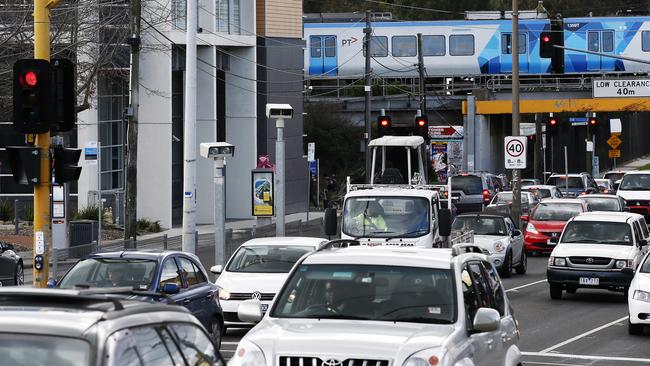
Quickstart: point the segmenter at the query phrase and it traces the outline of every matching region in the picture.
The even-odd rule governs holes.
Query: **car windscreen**
[[[315,249],[309,246],[270,245],[251,245],[240,247],[235,254],[227,267],[227,271],[234,272],[263,273],[285,273],[289,272],[295,263],[305,254]]]
[[[567,221],[571,218],[583,212],[582,205],[577,203],[545,203],[541,202],[535,209],[531,219],[538,221]]]
[[[567,184],[567,178],[563,176],[557,176],[553,177],[550,177],[546,184],[549,185],[553,185],[561,189],[565,189]],[[568,189],[585,189],[582,179],[578,177],[568,177]]]
[[[345,264],[303,264],[293,274],[277,298],[270,316],[281,318],[347,319],[440,324],[453,324],[456,319],[456,297],[453,284],[453,272],[448,269],[379,265]]]
[[[583,244],[597,244],[620,245],[631,246],[633,243],[632,233],[629,224],[625,223],[611,222],[579,221],[573,221],[568,223],[564,231],[560,240],[560,244],[568,244],[572,243]]]
[[[452,230],[457,230],[465,232],[474,231],[474,235],[490,235],[503,236],[507,235],[504,219],[499,217],[493,217],[477,215],[475,216],[459,216],[454,219],[452,226]]]
[[[532,188],[527,188],[525,190],[534,194],[538,197],[538,199],[548,198],[551,197],[551,193],[550,189]]]
[[[131,287],[141,290],[151,290],[156,271],[157,262],[153,260],[143,259],[111,258],[90,258],[82,260],[75,265],[61,280],[58,287],[63,288],[73,288],[77,286],[106,288],[111,287]]]
[[[85,340],[55,336],[48,336],[37,334],[18,334],[13,332],[11,333],[0,333],[0,363],[4,365],[19,366],[45,365],[52,366],[85,366],[90,364],[90,346]]]
[[[588,195],[580,198],[587,202],[589,206],[592,211],[607,211],[620,212],[621,209],[618,198],[614,196],[612,198],[594,197],[590,197]]]
[[[491,203],[494,204],[508,204],[512,203],[513,199],[513,193],[511,192],[499,192],[495,197]],[[524,203],[528,203],[528,195],[522,193],[521,196],[521,202]]]
[[[629,174],[624,176],[617,190],[626,191],[646,191],[650,190],[650,174]]]
[[[645,260],[641,267],[640,272],[645,273],[650,273],[650,255],[648,255]]]
[[[430,232],[430,204],[428,199],[421,197],[387,196],[364,197],[350,197],[346,199],[342,215],[342,233],[357,238],[414,238],[424,236]]]
[[[451,179],[451,183],[452,191],[462,191],[466,195],[480,195],[483,191],[483,187],[481,179],[479,176],[470,175],[466,176],[453,176]]]

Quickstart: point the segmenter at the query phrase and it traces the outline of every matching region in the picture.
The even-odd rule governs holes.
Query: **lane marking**
[[[541,353],[547,353],[580,339],[590,335],[604,329],[628,319],[628,316],[626,316],[588,331],[569,339],[550,347],[539,352]],[[646,361],[650,361],[650,360],[646,359]]]
[[[240,343],[237,341],[222,341],[221,344],[226,345],[237,345]]]
[[[545,279],[534,282],[530,283],[520,286],[510,289],[505,290],[506,294],[508,292],[516,291],[520,289],[546,282],[548,281]]]
[[[524,361],[523,364],[526,365],[534,364],[537,365],[558,366],[590,366],[587,364],[570,364],[562,363],[542,362],[538,362],[528,361]]]
[[[525,356],[544,357],[565,358],[569,358],[585,360],[602,361],[609,361],[632,362],[642,362],[646,363],[650,362],[650,358],[639,358],[621,357],[603,356],[581,355],[568,354],[552,353],[546,353],[542,352],[521,352],[521,354]],[[525,361],[526,364],[531,362]]]

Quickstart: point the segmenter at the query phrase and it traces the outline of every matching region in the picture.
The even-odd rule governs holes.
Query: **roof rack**
[[[324,244],[317,249],[317,252],[320,251],[335,249],[346,248],[354,246],[359,246],[361,245],[359,241],[358,240],[350,239],[335,239],[337,240],[332,240]]]
[[[452,256],[457,256],[462,254],[473,253],[485,254],[489,254],[489,252],[488,251],[473,244],[457,244],[452,246]]]

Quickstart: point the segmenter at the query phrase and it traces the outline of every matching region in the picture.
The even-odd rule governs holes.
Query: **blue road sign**
[[[571,117],[570,116],[569,121],[571,124],[571,126],[586,126],[588,123],[588,118],[586,117]]]

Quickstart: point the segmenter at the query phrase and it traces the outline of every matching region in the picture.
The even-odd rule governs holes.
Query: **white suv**
[[[260,322],[242,339],[229,365],[338,365],[406,366],[471,364],[476,365],[520,365],[519,330],[501,281],[493,264],[476,246],[460,246],[453,249],[430,249],[356,246],[357,242],[348,240],[329,243],[322,249],[305,257],[296,264],[269,311],[262,319],[259,301],[248,300],[239,307],[239,318]],[[342,243],[351,247],[334,248]]]
[[[627,292],[633,275],[629,269],[636,269],[647,250],[647,242],[650,235],[645,219],[640,215],[632,213],[618,212],[590,212],[581,214],[569,220],[564,229],[556,247],[552,251],[548,264],[547,277],[550,288],[550,295],[552,299],[560,299],[564,289],[569,293],[575,293],[578,288],[599,288]]]

